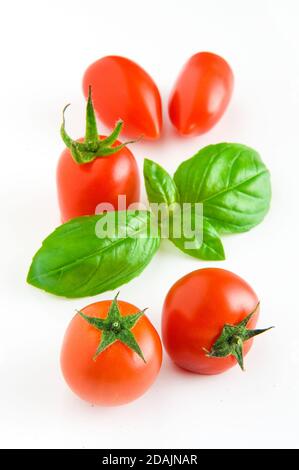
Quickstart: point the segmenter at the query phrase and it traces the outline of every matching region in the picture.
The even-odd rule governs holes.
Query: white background
[[[7,1],[1,12],[1,85],[0,90],[1,128],[1,218],[0,421],[0,447],[137,448],[298,447],[299,391],[298,213],[299,41],[299,1],[184,0],[116,1],[28,1]],[[124,55],[140,63],[155,79],[163,96],[165,110],[169,91],[183,63],[194,53],[203,50],[217,52],[228,60],[235,73],[235,88],[231,105],[219,124],[203,137],[179,139],[172,130],[166,115],[163,139],[154,143],[139,143],[132,147],[141,169],[144,156],[156,160],[172,173],[179,163],[207,144],[222,141],[242,142],[257,149],[271,170],[273,189],[272,209],[264,222],[248,233],[224,238],[227,261],[205,263],[186,256],[165,241],[153,261],[139,277],[121,288],[120,297],[141,307],[149,307],[149,316],[159,331],[163,300],[170,286],[181,276],[194,269],[212,265],[230,269],[245,278],[257,292],[261,301],[260,328],[275,324],[275,329],[256,339],[253,349],[246,358],[246,372],[242,373],[237,367],[222,375],[208,377],[193,375],[175,368],[165,355],[161,372],[154,386],[140,399],[126,406],[114,408],[93,407],[74,396],[65,384],[59,369],[59,353],[64,332],[76,309],[94,301],[112,297],[112,292],[95,297],[70,301],[52,296],[26,285],[25,278],[32,256],[42,241],[59,223],[55,183],[56,162],[63,147],[59,134],[62,107],[68,102],[72,103],[68,116],[68,131],[76,138],[84,132],[84,101],[81,89],[81,77],[86,67],[93,61],[107,54]]]

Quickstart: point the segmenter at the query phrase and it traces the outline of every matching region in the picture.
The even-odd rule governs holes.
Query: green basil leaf
[[[173,226],[170,239],[175,246],[185,253],[196,258],[204,260],[224,260],[225,256],[224,249],[220,238],[214,227],[204,218],[201,219],[201,226],[196,231],[194,219],[196,217],[196,213],[194,210],[194,205],[191,206],[192,229],[193,233],[191,232],[185,235],[182,223],[180,237],[174,237],[173,230]],[[184,219],[181,216],[181,221]],[[200,214],[198,217],[202,217]]]
[[[203,215],[215,228],[220,233],[234,233],[247,231],[262,221],[269,209],[271,197],[271,188],[269,172],[256,151],[244,145],[229,143],[221,143],[208,146],[199,151],[196,155],[181,164],[175,173],[174,180],[179,192],[181,201],[194,203],[199,202],[203,203]]]
[[[159,247],[160,237],[158,232],[150,232],[153,220],[151,213],[147,211],[122,211],[118,212],[108,212],[104,214],[76,218],[59,227],[45,239],[41,247],[34,257],[26,280],[31,284],[48,292],[58,295],[72,298],[90,296],[118,287],[139,275],[148,264]],[[107,230],[107,235],[99,239],[99,230]],[[110,230],[115,225],[116,231]]]
[[[198,259],[211,260],[221,260],[225,259],[224,251],[222,243],[218,234],[211,224],[206,220],[201,219],[200,233],[184,234],[182,213],[184,209],[181,205],[180,213],[180,237],[175,237],[173,233],[174,229],[173,225],[175,222],[175,205],[170,209],[169,230],[169,239],[182,251]],[[144,177],[147,194],[150,203],[164,203],[168,205],[179,203],[180,197],[174,181],[168,173],[158,164],[150,160],[146,159],[144,162]],[[191,226],[194,226],[195,216],[194,206],[192,203],[190,209]],[[163,224],[168,221],[156,215],[156,219],[162,224],[161,232],[163,233]],[[202,218],[202,212],[197,216]],[[168,214],[164,214],[166,218]]]
[[[179,202],[179,195],[175,183],[171,177],[161,166],[154,162],[146,158],[144,161],[144,169],[143,167],[145,185],[148,198],[150,203],[165,203],[169,205],[176,202]]]

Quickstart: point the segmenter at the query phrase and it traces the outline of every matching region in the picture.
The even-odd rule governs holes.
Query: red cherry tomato
[[[227,107],[231,97],[233,88],[233,74],[231,69],[227,62],[221,57],[215,54],[207,52],[201,52],[192,56],[185,65],[180,74],[175,84],[169,100],[169,114],[171,121],[181,135],[199,135],[204,133],[211,129],[220,119]]]
[[[222,335],[225,324],[235,326],[252,314],[251,319],[247,318],[244,332],[255,327],[259,315],[258,298],[252,288],[240,277],[226,270],[214,268],[207,268],[192,272],[183,277],[174,284],[168,293],[164,303],[162,321],[162,335],[163,343],[172,360],[179,366],[190,371],[202,374],[218,374],[234,366],[238,362],[233,354],[221,357],[221,353],[225,352],[224,347],[237,347],[241,333],[233,328],[232,334],[227,340],[227,344],[222,343],[221,346],[216,342]],[[240,343],[240,354],[246,355],[252,345],[252,337],[266,330],[253,330],[251,339]],[[219,357],[209,356],[208,351],[212,356],[213,348],[215,354],[218,346]],[[241,356],[238,364],[242,365]]]
[[[57,170],[57,179],[58,197],[62,222],[65,222],[75,217],[94,214],[98,204],[105,202],[113,205],[114,209],[117,211],[118,195],[126,195],[126,207],[135,202],[139,202],[140,186],[139,174],[136,161],[130,150],[126,146],[118,152],[108,156],[94,159],[92,162],[80,165],[76,163],[72,157],[70,150],[66,148],[62,153],[59,160]],[[121,144],[117,140],[116,145]]]
[[[96,122],[90,88],[86,111],[86,136],[78,140],[71,139],[65,129],[65,122],[64,117],[61,129],[61,136],[67,147],[60,156],[57,169],[57,181],[58,197],[62,221],[65,222],[73,218],[86,215],[93,215],[98,209],[99,204],[106,204],[105,210],[118,210],[118,196],[126,196],[126,209],[130,204],[139,202],[140,186],[139,174],[136,161],[132,153],[125,145],[120,143],[117,138],[122,129],[123,123],[119,121],[110,136],[98,136]],[[107,204],[113,205],[108,208]]]
[[[136,138],[142,135],[147,138],[152,139],[157,139],[160,135],[162,124],[162,113],[161,98],[157,86],[147,72],[134,62],[126,58],[117,56],[108,56],[100,59],[89,66],[86,71],[83,78],[83,90],[86,97],[88,96],[88,89],[91,85],[93,93],[94,106],[97,114],[104,124],[110,128],[114,127],[116,120],[121,119],[125,122],[124,132],[126,135]]]
[[[86,307],[72,319],[66,331],[61,352],[61,366],[64,377],[73,392],[83,399],[91,403],[108,406],[124,404],[134,400],[146,392],[156,378],[161,366],[162,358],[162,348],[159,336],[152,324],[146,316],[142,315],[130,330],[143,355],[144,359],[126,344],[114,338],[109,341],[109,336],[117,322],[114,317],[107,331],[105,347],[100,353],[96,353],[105,333],[89,322],[95,319],[107,319],[107,315],[113,301],[100,301]],[[117,301],[120,314],[120,324],[122,319],[140,312],[138,308],[124,301]]]

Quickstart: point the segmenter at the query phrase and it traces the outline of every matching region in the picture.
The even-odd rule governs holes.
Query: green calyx
[[[116,142],[123,127],[123,121],[121,120],[117,121],[115,128],[109,136],[103,139],[99,138],[93,104],[91,94],[91,87],[89,87],[89,92],[86,110],[86,128],[84,142],[78,142],[70,137],[65,130],[65,112],[69,104],[63,109],[63,120],[60,131],[63,140],[65,144],[70,150],[72,156],[76,163],[81,164],[88,163],[99,157],[106,157],[119,151],[128,144],[136,141],[128,141],[122,144],[113,147],[113,144]]]
[[[145,310],[126,316],[121,316],[121,315],[117,301],[118,293],[113,300],[110,307],[106,318],[104,319],[93,317],[89,317],[80,311],[78,312],[81,317],[91,325],[102,332],[101,340],[93,358],[96,361],[97,356],[117,341],[120,341],[136,353],[137,353],[142,360],[146,362],[142,352],[131,330],[142,316]]]
[[[222,331],[220,336],[215,342],[212,347],[210,351],[207,351],[207,356],[210,357],[219,357],[217,358],[226,357],[232,355],[235,357],[242,370],[244,370],[243,353],[243,343],[251,338],[260,334],[274,327],[272,327],[261,329],[250,330],[246,328],[248,323],[259,307],[259,302],[254,310],[247,317],[238,324],[234,325],[225,324]]]

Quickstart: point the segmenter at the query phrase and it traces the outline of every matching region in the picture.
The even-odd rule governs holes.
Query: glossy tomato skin
[[[100,341],[102,333],[86,322],[83,318],[76,314],[70,323],[66,331],[61,352],[61,365],[63,376],[74,393],[84,400],[93,404],[108,406],[121,405],[134,400],[143,395],[156,379],[162,363],[162,347],[159,335],[147,317],[143,315],[131,330],[143,353],[146,363],[134,352],[127,346],[118,341],[111,345],[93,360],[94,355]],[[85,315],[102,318],[106,317],[112,301],[100,301],[81,309]],[[117,301],[122,316],[137,313],[140,309],[124,301]]]
[[[57,168],[57,182],[58,198],[61,215],[61,219],[63,223],[73,218],[86,215],[93,215],[99,203],[111,203],[117,211],[118,195],[126,195],[126,206],[139,201],[140,191],[140,181],[138,167],[135,158],[129,149],[126,147],[116,153],[105,157],[99,157],[89,163],[79,164],[75,162],[71,155],[70,150],[66,148],[62,153],[59,160]],[[120,142],[116,142],[114,145],[120,144]]]
[[[234,80],[232,70],[226,61],[221,57],[215,54],[208,52],[201,52],[192,56],[184,66],[175,84],[169,100],[169,115],[172,123],[181,135],[200,135],[210,130],[220,119],[228,106],[232,93]]]
[[[183,277],[174,284],[168,293],[164,303],[162,319],[162,336],[164,347],[173,361],[179,366],[185,369],[196,373],[209,375],[221,373],[234,366],[237,362],[233,356],[218,358],[211,358],[207,357],[205,350],[210,351],[212,346],[220,335],[223,328],[226,323],[233,325],[238,323],[255,310],[258,303],[258,298],[250,286],[238,276],[226,270],[215,268],[206,268],[194,271]],[[259,312],[258,309],[249,322],[247,328],[252,330],[257,322]],[[242,354],[246,355],[252,344],[252,338],[244,343]]]
[[[114,128],[116,120],[121,119],[124,121],[124,128],[123,133],[130,137],[137,138],[142,135],[146,138],[153,139],[157,139],[160,135],[162,124],[162,111],[161,98],[157,87],[152,78],[139,65],[127,58],[118,56],[108,56],[100,59],[89,66],[86,71],[83,78],[83,89],[85,97],[87,98],[89,85],[92,87],[93,100],[95,110],[102,122],[110,128]]]

